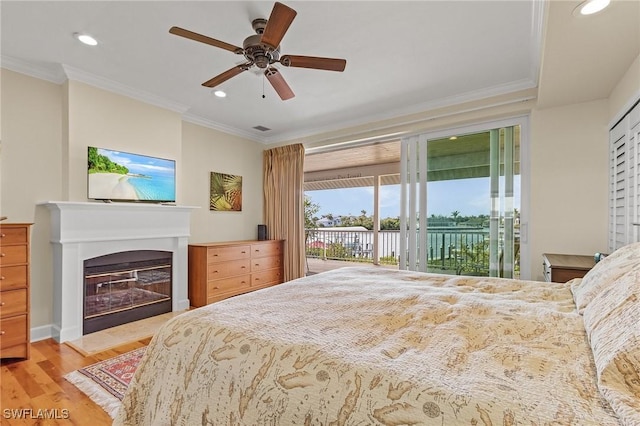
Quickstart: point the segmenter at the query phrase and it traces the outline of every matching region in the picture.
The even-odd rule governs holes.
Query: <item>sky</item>
[[[450,216],[452,212],[457,211],[463,216],[490,215],[490,195],[489,178],[475,178],[470,179],[429,182],[427,188],[428,206],[427,214]],[[368,216],[373,214],[373,187],[355,188],[308,191],[304,194],[321,207],[316,216],[331,214],[335,216],[346,215],[360,216],[362,210],[366,210]],[[400,213],[400,185],[386,185],[380,187],[380,218],[398,217]],[[516,176],[515,207],[519,209],[520,199],[520,187],[519,176]]]
[[[173,176],[175,173],[175,161],[159,158],[129,153],[106,149],[98,148],[98,153],[104,155],[117,164],[127,167],[131,173],[135,173],[156,176]]]

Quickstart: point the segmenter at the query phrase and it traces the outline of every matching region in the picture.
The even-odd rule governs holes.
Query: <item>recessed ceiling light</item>
[[[86,34],[78,33],[74,33],[74,37],[78,39],[81,42],[87,45],[94,46],[98,44],[97,40],[91,36]]]
[[[611,0],[585,0],[577,6],[574,10],[573,14],[576,16],[582,16],[591,15],[599,12],[609,6]]]
[[[214,93],[214,95],[218,97],[223,98],[227,96],[225,92],[221,90],[216,90]]]

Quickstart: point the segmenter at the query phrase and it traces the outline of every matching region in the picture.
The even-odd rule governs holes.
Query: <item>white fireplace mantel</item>
[[[51,242],[53,246],[54,295],[53,300],[53,336],[59,343],[80,338],[83,334],[83,294],[84,279],[83,274],[84,260],[117,252],[135,250],[158,250],[173,252],[172,303],[172,312],[189,309],[188,290],[188,238],[190,234],[190,214],[196,207],[137,203],[113,203],[50,201],[42,204],[49,208],[51,215]]]

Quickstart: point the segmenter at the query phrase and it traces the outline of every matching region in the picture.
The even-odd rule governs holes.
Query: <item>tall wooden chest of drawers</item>
[[[12,224],[8,223],[0,225],[0,358],[29,358],[30,354],[30,224],[18,223]]]
[[[188,291],[191,306],[199,307],[240,294],[267,287],[283,282],[283,240],[267,240],[265,241],[242,241],[193,244],[188,246]]]

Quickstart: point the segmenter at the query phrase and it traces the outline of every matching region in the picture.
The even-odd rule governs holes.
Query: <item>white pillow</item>
[[[579,281],[573,281],[571,284],[571,289],[576,306],[579,312],[582,313],[587,305],[592,301],[595,296],[608,287],[616,280],[634,267],[640,264],[640,242],[627,245],[620,248],[599,262]]]

